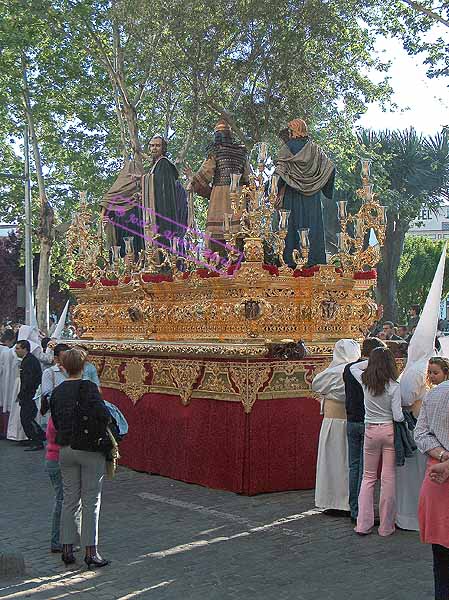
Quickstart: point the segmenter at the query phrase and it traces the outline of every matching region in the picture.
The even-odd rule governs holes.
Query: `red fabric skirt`
[[[442,484],[437,483],[432,481],[429,476],[429,468],[439,462],[433,458],[429,458],[427,465],[426,474],[424,478],[420,493],[418,514],[421,542],[429,544],[437,544],[449,548],[449,480]]]

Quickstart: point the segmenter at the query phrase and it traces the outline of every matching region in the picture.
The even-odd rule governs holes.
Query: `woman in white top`
[[[379,512],[380,516],[379,536],[390,536],[395,530],[395,458],[393,421],[403,421],[400,386],[397,380],[398,375],[394,356],[388,348],[378,348],[373,350],[368,361],[357,363],[351,367],[351,372],[362,385],[364,393],[365,414],[364,471],[359,500],[359,510],[355,531],[361,535],[370,534],[374,524],[374,491],[380,459],[382,458],[381,487]]]

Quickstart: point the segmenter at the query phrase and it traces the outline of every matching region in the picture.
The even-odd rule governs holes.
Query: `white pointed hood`
[[[27,340],[30,344],[30,351],[33,352],[37,347],[41,346],[40,342],[39,333],[37,328],[26,325],[22,325],[19,329],[17,339],[18,341],[23,340]]]
[[[51,337],[55,339],[60,339],[64,328],[66,320],[69,307],[69,300],[68,300],[61,314],[55,329]]]
[[[30,316],[30,322],[26,325],[28,325],[32,328],[34,328],[38,331],[39,331],[38,322],[37,323],[36,312],[32,294],[29,291],[29,296]]]
[[[403,405],[410,406],[416,401],[422,399],[426,391],[426,379],[429,359],[435,355],[435,342],[443,284],[447,245],[445,243],[432,284],[418,323],[409,344],[408,349],[407,363],[400,379],[402,401]]]

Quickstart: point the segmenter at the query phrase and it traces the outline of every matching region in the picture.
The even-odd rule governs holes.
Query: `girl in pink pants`
[[[359,510],[355,531],[360,535],[370,534],[374,523],[374,491],[380,459],[382,458],[381,487],[379,512],[380,520],[379,535],[386,536],[394,533],[396,512],[395,499],[395,458],[393,421],[403,421],[400,387],[397,381],[398,374],[393,353],[387,348],[377,348],[372,352],[368,361],[356,363],[351,367],[352,374],[361,383],[364,393],[365,414],[364,469],[359,499]]]

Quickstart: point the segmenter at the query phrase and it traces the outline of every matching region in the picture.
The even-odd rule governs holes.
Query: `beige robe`
[[[203,163],[198,171],[194,176],[192,180],[192,187],[195,192],[205,197],[209,197],[209,204],[206,223],[206,234],[212,238],[220,240],[224,240],[223,221],[225,213],[232,213],[230,192],[229,185],[222,185],[210,186],[213,180],[216,167],[216,159],[214,155],[210,155]],[[238,233],[240,229],[240,214],[235,213],[232,218],[231,229],[232,233]],[[246,185],[249,181],[250,167],[246,160],[241,180],[242,185]]]

